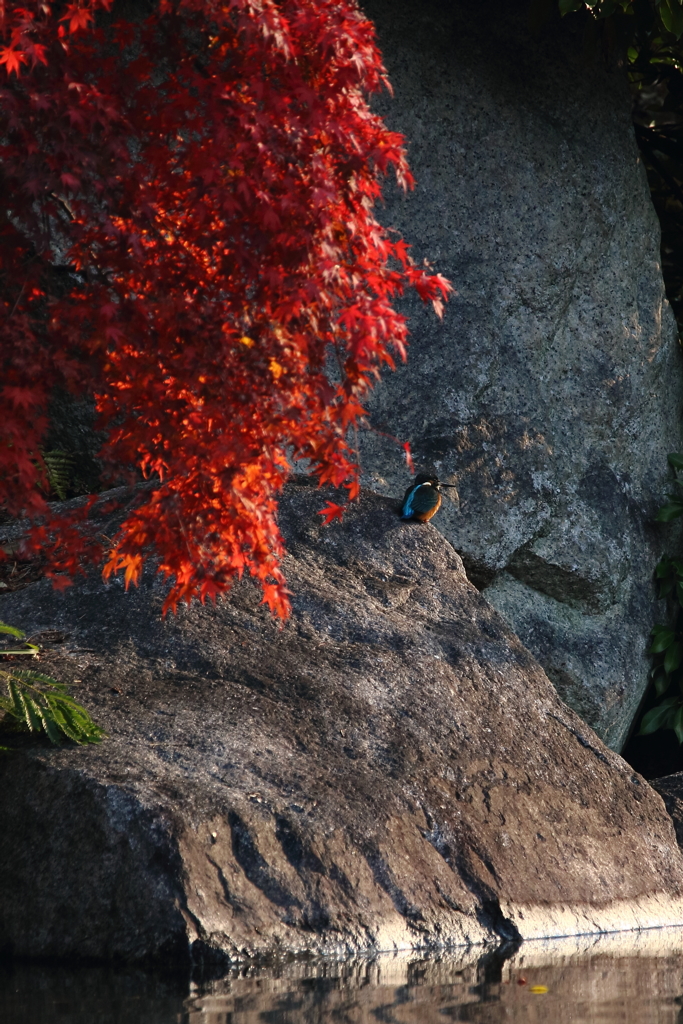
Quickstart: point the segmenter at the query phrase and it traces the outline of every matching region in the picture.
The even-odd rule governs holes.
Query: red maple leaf
[[[319,510],[317,514],[324,517],[324,525],[328,525],[336,518],[341,521],[348,505],[340,505],[329,501],[324,509]]]
[[[80,6],[77,4],[70,4],[67,8],[66,14],[59,21],[69,21],[69,32],[74,33],[78,31],[87,29],[94,18],[93,12],[88,5]]]
[[[13,72],[18,76],[21,66],[27,59],[24,53],[10,46],[6,47],[0,49],[0,65],[4,64],[9,75]]]
[[[408,469],[411,474],[415,474],[415,468],[412,456],[410,442],[405,442],[402,446],[404,452],[407,465]]]

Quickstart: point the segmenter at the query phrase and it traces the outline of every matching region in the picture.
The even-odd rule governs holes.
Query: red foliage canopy
[[[439,310],[450,286],[444,279],[412,264],[407,247],[380,226],[373,213],[383,175],[392,168],[405,186],[412,184],[401,139],[368,108],[367,96],[387,82],[371,25],[350,0],[162,0],[149,14],[117,20],[108,0],[62,4],[41,0],[9,1],[0,24],[0,192],[0,316],[2,323],[0,507],[37,519],[32,543],[47,555],[54,579],[63,580],[89,560],[106,557],[105,574],[124,569],[127,583],[138,578],[144,559],[153,555],[171,584],[166,604],[219,594],[245,569],[259,580],[272,611],[287,614],[287,593],[279,562],[283,549],[276,522],[277,496],[293,461],[306,459],[319,479],[358,493],[358,467],[348,431],[364,413],[362,402],[383,364],[405,357],[406,325],[391,303],[409,285]],[[45,499],[45,470],[39,447],[47,429],[46,404],[55,385],[93,396],[108,437],[100,456],[111,466],[137,466],[153,485],[140,490],[110,548],[103,548],[80,527],[86,515],[52,516]]]

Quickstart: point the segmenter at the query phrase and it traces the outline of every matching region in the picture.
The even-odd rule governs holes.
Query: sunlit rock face
[[[406,197],[389,187],[381,220],[403,232],[419,261],[426,257],[456,288],[442,323],[418,302],[407,304],[412,338],[408,365],[385,377],[370,403],[372,425],[411,444],[416,463],[454,484],[435,523],[460,552],[470,576],[538,658],[562,697],[615,749],[621,748],[647,683],[647,636],[658,615],[651,577],[666,535],[651,522],[665,489],[667,453],[680,449],[681,361],[673,316],[665,298],[659,263],[659,229],[630,124],[630,102],[622,70],[585,51],[582,22],[557,18],[532,37],[527,26],[527,3],[367,0],[363,8],[374,19],[395,95],[376,102],[391,127],[405,133],[418,188]],[[361,442],[366,484],[387,494],[400,494],[409,478],[397,443],[368,431]]]
[[[163,966],[226,965],[229,960],[308,952],[342,955],[366,951],[454,946],[679,924],[683,918],[683,859],[661,798],[564,705],[539,666],[501,617],[468,581],[456,551],[433,526],[400,522],[393,501],[365,491],[340,522],[324,527],[318,513],[326,497],[306,480],[287,486],[279,508],[294,611],[285,624],[272,621],[253,582],[245,579],[215,605],[194,605],[162,620],[163,587],[150,571],[127,594],[120,579],[106,586],[96,573],[59,594],[46,579],[0,597],[0,619],[20,625],[43,646],[39,669],[65,682],[110,735],[99,747],[53,749],[39,741],[4,732],[0,742],[17,748],[0,761],[0,952],[23,956],[157,962]],[[104,533],[112,536],[116,522],[100,521]]]

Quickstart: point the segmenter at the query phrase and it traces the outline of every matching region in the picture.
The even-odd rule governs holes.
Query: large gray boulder
[[[107,586],[95,575],[58,594],[45,579],[0,599],[0,619],[28,630],[46,649],[36,667],[74,685],[74,692],[111,735],[100,747],[56,749],[8,734],[1,741],[18,747],[0,762],[0,950],[21,955],[194,962],[295,951],[343,953],[644,927],[683,922],[683,860],[661,798],[562,703],[543,671],[502,619],[468,581],[455,550],[432,525],[403,524],[389,499],[366,493],[341,524],[321,527],[322,494],[304,483],[289,485],[280,508],[294,612],[282,628],[270,619],[252,582],[244,581],[215,606],[182,608],[177,617],[161,618],[162,589],[149,575],[127,595],[119,581]]]
[[[395,94],[376,103],[390,126],[405,133],[418,188],[406,196],[390,190],[382,219],[399,230],[457,289],[441,323],[418,303],[409,303],[411,342],[408,365],[384,377],[370,404],[371,422],[382,432],[410,441],[416,462],[458,487],[448,492],[436,524],[461,554],[469,575],[535,654],[563,698],[615,749],[621,749],[646,685],[648,634],[657,617],[652,575],[662,544],[650,522],[663,495],[667,453],[681,449],[682,373],[675,323],[665,298],[659,262],[659,230],[630,123],[630,100],[622,68],[607,69],[604,53],[585,55],[582,24],[574,18],[552,20],[537,37],[527,30],[528,3],[517,0],[364,0],[364,9],[373,19]],[[386,494],[401,494],[409,479],[397,444],[378,434],[366,433],[361,447],[367,485]]]

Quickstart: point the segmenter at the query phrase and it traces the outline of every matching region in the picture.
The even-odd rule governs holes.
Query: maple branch
[[[58,204],[64,208],[70,221],[73,222],[75,219],[73,212],[65,199],[53,192],[48,193],[52,199],[56,200]]]
[[[26,286],[28,282],[28,277],[22,285],[21,289],[17,298],[13,306],[11,311],[6,318],[6,322],[10,320],[16,310],[25,290]]]

